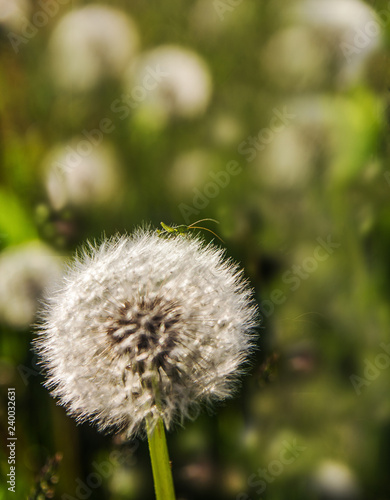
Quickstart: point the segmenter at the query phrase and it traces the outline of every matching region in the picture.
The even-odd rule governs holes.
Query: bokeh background
[[[10,493],[2,480],[0,499],[153,499],[153,485],[146,442],[125,442],[121,436],[103,436],[87,425],[77,426],[49,396],[30,347],[41,295],[61,274],[67,262],[82,242],[132,230],[141,223],[190,223],[209,216],[221,223],[204,222],[224,240],[227,254],[241,263],[255,290],[262,316],[257,350],[239,393],[231,400],[167,435],[178,499],[276,500],[281,499],[390,500],[390,415],[389,252],[390,248],[389,71],[390,4],[386,1],[336,0],[194,0],[138,1],[0,0],[0,187],[1,469],[3,479],[8,472],[6,403],[7,387],[15,387],[17,407],[17,493]],[[208,242],[213,235],[201,232]]]

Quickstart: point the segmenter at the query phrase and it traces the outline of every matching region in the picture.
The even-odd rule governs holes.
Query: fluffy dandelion
[[[22,38],[16,35],[25,34],[26,20],[31,14],[31,6],[27,0],[15,0],[12,2],[5,0],[0,0],[0,28],[8,30],[7,36],[17,54],[20,49],[21,42],[23,47],[26,42],[26,38]],[[20,41],[23,40],[23,43]]]
[[[194,51],[174,45],[162,45],[141,55],[135,64],[130,65],[129,70],[125,77],[125,86],[131,91],[138,85],[144,85],[145,79],[151,68],[157,68],[161,73],[154,84],[150,91],[146,92],[144,98],[139,103],[141,109],[146,108],[150,109],[154,115],[158,114],[164,122],[170,117],[178,117],[186,119],[196,118],[204,113],[210,101],[212,92],[212,80],[209,69],[205,61]]]
[[[148,229],[140,229],[132,235],[112,238],[97,248],[91,245],[75,260],[62,284],[47,303],[36,345],[47,374],[47,386],[63,406],[79,421],[95,422],[101,430],[126,430],[128,438],[147,429],[149,438],[155,429],[161,432],[162,422],[169,430],[174,422],[195,417],[201,404],[225,399],[231,395],[253,344],[253,329],[256,323],[257,309],[253,302],[252,292],[237,266],[224,258],[224,252],[212,244],[206,245],[198,238],[178,236],[165,239]]]
[[[34,241],[27,243],[9,247],[0,253],[0,321],[16,329],[23,329],[28,327],[34,319],[45,289],[57,281],[62,272],[62,262],[60,257],[47,246],[38,242]]]
[[[66,207],[80,208],[94,207],[105,204],[109,201],[111,205],[114,198],[121,198],[121,173],[120,166],[112,145],[108,142],[94,146],[87,154],[83,151],[80,155],[80,145],[86,141],[79,137],[74,137],[67,145],[59,144],[53,147],[44,158],[43,167],[45,177],[44,181],[45,187],[50,204],[56,210],[60,210]]]
[[[138,30],[133,20],[126,14],[119,9],[93,3],[86,6],[72,9],[63,16],[55,27],[51,35],[49,43],[49,64],[54,81],[58,87],[66,91],[77,92],[89,92],[106,77],[119,78],[126,67],[133,59],[138,49],[139,41]]]

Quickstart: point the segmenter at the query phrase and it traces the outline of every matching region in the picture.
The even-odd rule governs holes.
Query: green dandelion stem
[[[149,448],[152,466],[155,490],[157,500],[175,500],[175,495],[169,457],[163,421],[159,418],[154,428],[151,426],[151,422],[147,418],[146,423]]]

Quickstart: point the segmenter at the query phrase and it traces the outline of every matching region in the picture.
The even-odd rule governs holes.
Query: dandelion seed
[[[87,421],[96,423],[100,430],[126,430],[128,437],[144,431],[146,422],[152,430],[162,418],[166,428],[171,428],[173,424],[196,416],[201,404],[208,404],[231,396],[253,345],[253,332],[257,319],[257,309],[253,302],[252,292],[237,266],[224,258],[224,252],[211,244],[205,245],[198,237],[161,239],[155,232],[148,229],[140,229],[130,236],[116,237],[102,243],[100,247],[91,246],[77,257],[57,291],[48,299],[35,345],[47,374],[46,385],[63,406],[80,422]]]

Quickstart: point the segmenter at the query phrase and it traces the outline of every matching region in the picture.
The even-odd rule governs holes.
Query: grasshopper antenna
[[[200,229],[205,230],[211,233],[215,236],[223,243],[225,243],[223,239],[219,237],[216,233],[209,229],[204,227],[198,226],[194,226],[192,225],[188,227],[191,227],[193,229]],[[207,219],[210,220],[212,219]],[[199,220],[198,222],[200,222]]]
[[[187,227],[191,227],[195,224],[200,223],[198,222],[208,221],[212,221],[218,224],[219,224],[219,221],[216,220],[211,218],[205,218],[194,222]],[[204,229],[206,228],[201,228]]]

